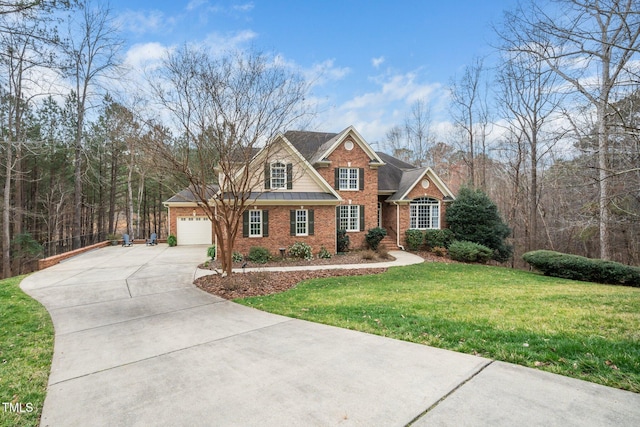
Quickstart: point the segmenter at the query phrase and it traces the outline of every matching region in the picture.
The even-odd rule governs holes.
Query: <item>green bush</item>
[[[503,221],[496,205],[483,191],[463,187],[459,192],[456,200],[446,210],[446,221],[456,240],[474,242],[485,246],[493,250],[493,259],[500,261],[506,261],[512,256],[513,248],[504,241],[512,232]]]
[[[207,256],[211,259],[215,259],[216,255],[216,245],[211,245],[207,250]]]
[[[477,243],[466,241],[453,241],[449,247],[449,254],[451,259],[463,262],[470,262],[485,263],[492,258],[494,254],[491,249],[483,245]]]
[[[338,230],[337,231],[337,252],[340,253],[348,252],[350,243],[349,235],[348,237],[346,230],[342,229]]]
[[[312,249],[311,246],[306,243],[302,242],[297,242],[290,246],[288,250],[291,257],[296,258],[302,259],[309,260],[313,259]]]
[[[318,254],[318,257],[322,259],[328,259],[332,258],[332,256],[330,252],[323,246],[322,246]]]
[[[265,264],[272,258],[267,248],[256,246],[250,248],[248,256],[248,260],[260,264]]]
[[[590,259],[585,257],[545,250],[538,250],[525,253],[522,258],[534,268],[549,276],[585,281],[601,283],[627,285],[636,287],[640,287],[640,268],[629,266],[615,262],[596,259]]]
[[[173,247],[177,245],[177,240],[176,236],[171,234],[167,238],[167,244],[171,247]]]
[[[405,239],[409,250],[413,251],[417,251],[421,246],[423,242],[423,232],[419,230],[415,229],[409,229],[405,231]]]
[[[379,227],[374,227],[376,228],[369,229],[365,237],[368,247],[373,250],[377,250],[379,244],[383,238],[387,235],[387,231],[383,228]]]
[[[424,233],[424,241],[426,246],[430,249],[438,247],[443,248],[448,248],[454,240],[453,232],[449,229],[435,229],[431,230],[426,230]]]
[[[241,262],[244,260],[244,256],[240,253],[236,251],[235,250],[232,254],[232,262]]]

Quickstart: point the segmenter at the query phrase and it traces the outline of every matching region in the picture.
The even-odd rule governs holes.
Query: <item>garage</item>
[[[212,244],[212,227],[211,222],[207,216],[189,216],[187,217],[177,217],[177,241],[178,245],[208,245]]]

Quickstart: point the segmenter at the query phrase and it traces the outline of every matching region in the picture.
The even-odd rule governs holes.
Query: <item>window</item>
[[[314,209],[300,209],[298,210],[290,210],[290,236],[310,236],[314,235]]]
[[[343,205],[338,207],[339,211],[339,228],[345,230],[349,232],[356,232],[360,231],[361,206],[357,205]]]
[[[268,237],[269,233],[268,220],[268,210],[259,210],[253,209],[251,210],[245,210],[243,214],[243,230],[242,228],[243,237]]]
[[[296,232],[296,236],[304,236],[308,235],[308,214],[307,210],[296,210]]]
[[[359,190],[359,168],[339,168],[339,190]]]
[[[272,163],[265,163],[264,180],[264,187],[266,190],[275,189],[293,189],[293,165],[290,163],[284,163],[280,161],[277,161]]]
[[[262,237],[262,210],[250,210],[249,213],[249,237]]]
[[[287,179],[286,166],[284,163],[279,162],[271,163],[270,184],[270,188],[275,189],[286,188]]]
[[[423,230],[428,229],[440,229],[439,212],[439,203],[436,199],[428,198],[420,198],[413,200],[410,204],[410,228]]]

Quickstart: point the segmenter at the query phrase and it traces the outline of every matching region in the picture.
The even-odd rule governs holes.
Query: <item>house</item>
[[[444,216],[448,202],[454,201],[454,195],[430,167],[419,168],[383,153],[374,151],[352,125],[338,134],[302,131],[288,131],[275,139],[269,151],[258,152],[251,163],[261,173],[252,186],[253,190],[244,213],[242,236],[237,238],[234,249],[245,255],[253,245],[265,247],[274,254],[298,241],[309,243],[315,254],[323,247],[332,252],[336,252],[336,231],[345,228],[350,239],[350,248],[364,247],[367,230],[376,227],[384,227],[388,232],[387,243],[402,248],[404,244],[404,232],[408,229],[437,229],[445,227]],[[212,244],[214,239],[211,222],[197,204],[191,191],[186,189],[166,201],[170,233],[176,235],[178,244]],[[211,188],[212,199],[218,188]]]

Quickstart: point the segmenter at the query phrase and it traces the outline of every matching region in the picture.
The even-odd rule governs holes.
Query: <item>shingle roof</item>
[[[173,196],[169,199],[164,202],[167,203],[178,203],[199,202],[198,198],[195,196],[196,192],[194,190],[191,186],[182,190],[178,193]],[[217,185],[209,185],[206,189],[205,198],[210,199],[218,192],[219,188]]]
[[[313,163],[314,159],[318,154],[323,152],[325,150],[320,150],[327,142],[332,140],[339,134],[335,133],[316,132],[304,131],[287,131],[284,135],[289,141],[309,162]]]

